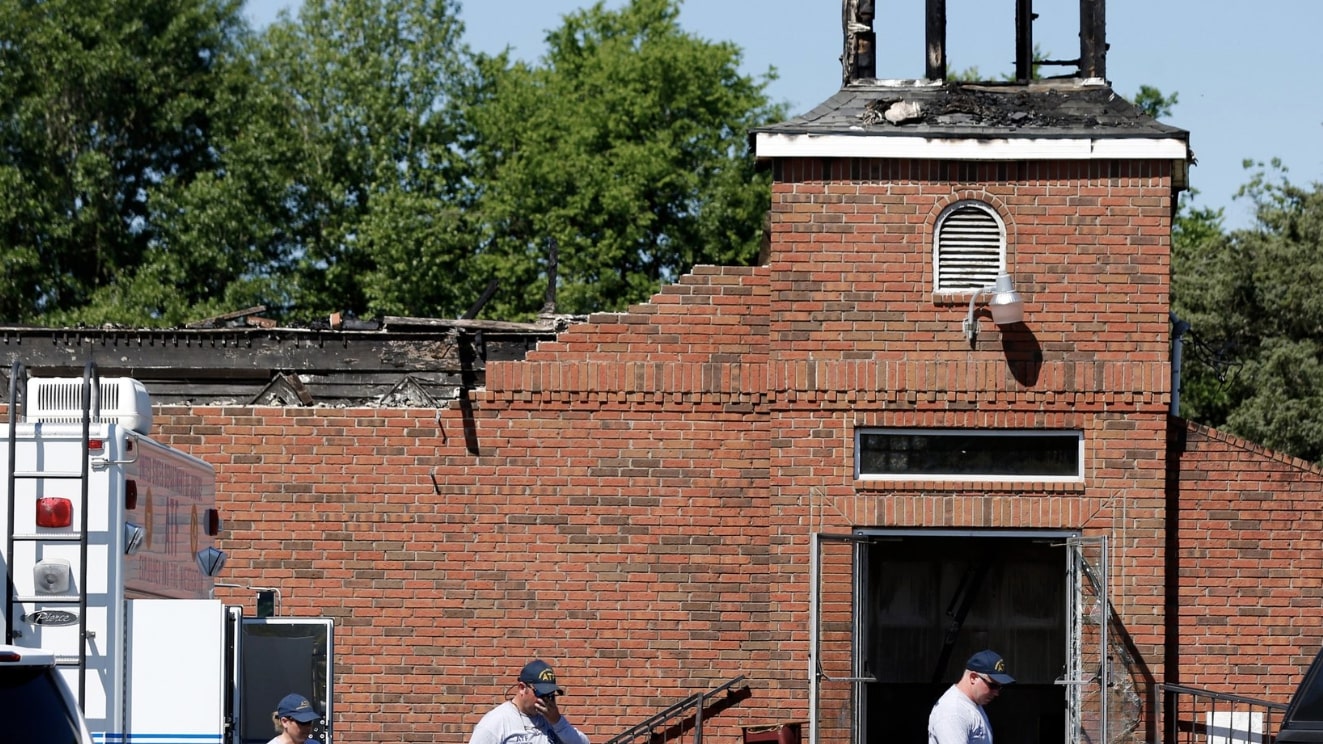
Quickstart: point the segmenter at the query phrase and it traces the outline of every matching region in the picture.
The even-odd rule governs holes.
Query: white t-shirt
[[[993,740],[992,731],[984,710],[953,684],[942,696],[933,707],[929,717],[928,728],[928,744],[992,744]]]
[[[589,744],[587,737],[573,727],[563,715],[554,727],[540,714],[526,716],[509,700],[487,712],[475,727],[469,744],[553,744],[546,732],[553,731],[561,744]]]

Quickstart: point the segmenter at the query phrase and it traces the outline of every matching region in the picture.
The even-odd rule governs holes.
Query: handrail
[[[6,471],[7,483],[7,545],[5,554],[6,560],[12,561],[15,545],[14,537],[15,513],[15,487],[17,423],[24,416],[26,400],[19,400],[25,394],[20,378],[25,377],[25,369],[21,362],[14,360],[11,367],[9,383],[9,394],[7,410],[8,418],[7,467]],[[6,592],[4,604],[4,644],[13,643],[18,634],[13,626],[14,608],[17,592],[13,579],[13,569],[6,569]]]
[[[1204,744],[1209,741],[1275,743],[1281,719],[1289,706],[1280,703],[1172,684],[1158,684],[1163,696],[1161,741],[1165,744]]]
[[[93,420],[100,420],[101,406],[101,392],[100,376],[95,362],[88,360],[85,365],[82,386],[82,440],[80,490],[81,502],[80,506],[79,571],[78,599],[79,609],[79,637],[77,692],[81,710],[87,711],[87,658],[88,650],[89,538],[91,495],[90,490],[91,428]]]
[[[671,705],[639,723],[632,726],[606,742],[606,744],[622,744],[645,735],[653,736],[655,729],[673,719],[678,718],[688,709],[693,708],[694,726],[694,744],[701,744],[703,711],[707,706],[707,702],[722,692],[726,692],[745,679],[745,675],[740,675],[705,693],[695,693]]]

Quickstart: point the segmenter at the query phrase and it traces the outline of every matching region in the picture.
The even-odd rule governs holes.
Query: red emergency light
[[[104,441],[97,438],[89,438],[87,446],[89,451],[99,452],[100,450],[104,449]]]
[[[214,537],[219,534],[221,527],[221,522],[219,510],[214,508],[209,508],[205,510],[206,535]]]
[[[135,480],[129,479],[125,481],[125,510],[135,510],[137,505],[138,493],[137,485]]]
[[[36,518],[37,527],[56,528],[68,527],[72,525],[72,502],[69,498],[55,497],[46,497],[37,499]]]

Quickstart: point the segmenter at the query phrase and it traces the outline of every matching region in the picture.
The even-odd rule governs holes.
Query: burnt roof
[[[1078,81],[1037,81],[1029,84],[967,83],[933,84],[868,80],[850,84],[807,113],[757,130],[753,134],[889,136],[976,139],[1110,138],[1125,139],[1160,138],[1188,141],[1188,131],[1159,122],[1104,84],[1081,85]]]
[[[521,359],[541,341],[554,339],[558,331],[584,319],[578,316],[547,316],[534,323],[394,317],[289,328],[270,324],[204,323],[173,329],[95,328],[47,328],[0,324],[2,394],[7,401],[15,361],[26,376],[82,377],[87,361],[95,362],[101,378],[127,376],[142,382],[157,405],[226,405],[436,407],[456,399],[462,391],[483,386],[487,361]]]

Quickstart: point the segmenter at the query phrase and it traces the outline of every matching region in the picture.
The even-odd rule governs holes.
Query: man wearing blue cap
[[[510,698],[487,713],[475,727],[469,744],[589,744],[587,737],[571,724],[561,713],[556,699],[566,692],[557,684],[554,670],[542,660],[534,660],[523,666]]]
[[[983,707],[999,696],[1002,687],[1016,681],[1007,673],[1005,661],[996,653],[990,650],[983,650],[971,656],[960,679],[947,690],[932,708],[928,724],[928,744],[993,744],[992,730]]]

